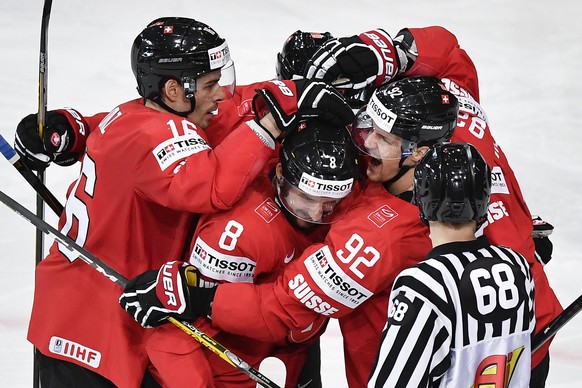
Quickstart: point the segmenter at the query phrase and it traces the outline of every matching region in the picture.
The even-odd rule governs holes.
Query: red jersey
[[[243,194],[268,161],[275,156],[274,151],[265,145],[246,123],[241,124],[213,150],[209,145],[205,133],[186,118],[153,110],[144,106],[142,101],[136,100],[122,104],[109,113],[89,135],[79,177],[73,186],[60,221],[61,231],[129,279],[148,270],[156,269],[169,260],[181,258],[192,213],[213,212],[230,208]],[[122,289],[86,264],[76,259],[76,255],[55,243],[47,257],[37,266],[35,295],[28,338],[44,355],[75,363],[100,374],[122,387],[139,387],[148,361],[143,342],[152,333],[140,327],[117,303]]]
[[[487,118],[479,103],[479,93],[477,73],[474,65],[464,50],[460,48],[454,35],[442,27],[429,27],[418,29],[408,29],[414,36],[419,55],[414,65],[405,75],[423,75],[440,77],[449,91],[457,96],[460,106],[458,124],[450,141],[455,142],[465,142],[473,144],[481,153],[491,169],[492,175],[491,197],[486,221],[481,232],[486,235],[492,244],[507,246],[522,254],[528,261],[534,278],[536,295],[535,300],[536,334],[563,310],[554,292],[550,286],[542,266],[534,257],[535,248],[532,236],[531,214],[524,200],[517,180],[501,148],[492,136]],[[532,355],[532,366],[536,366],[546,354],[549,346],[549,342]]]
[[[343,219],[332,225],[324,243],[315,244],[304,251],[301,257],[289,264],[275,282],[255,286],[243,284],[219,285],[214,301],[212,317],[213,323],[225,330],[265,341],[275,341],[285,336],[290,328],[307,326],[319,315],[340,319],[345,345],[345,355],[348,379],[351,386],[365,386],[379,345],[381,332],[385,323],[389,288],[400,271],[419,262],[431,248],[428,229],[420,220],[417,207],[389,193],[380,183],[370,183],[355,201]]]
[[[190,248],[189,261],[196,266],[207,281],[225,283],[259,283],[289,263],[311,244],[322,241],[327,228],[323,227],[308,231],[303,231],[292,226],[274,200],[274,192],[270,179],[260,176],[247,191],[242,199],[230,210],[201,216]],[[328,320],[325,316],[314,316],[315,321],[288,335],[286,341],[258,341],[242,336],[221,331],[205,318],[200,318],[193,324],[258,370],[261,361],[281,349],[285,351],[288,383],[289,387],[295,386],[296,380],[305,360],[307,346],[289,344],[306,341],[318,333]],[[233,367],[215,358],[208,352],[195,351],[202,346],[194,341],[183,342],[184,334],[176,327],[165,325],[164,329],[150,339],[149,343],[158,350],[164,348],[175,353],[177,346],[172,339],[184,344],[180,347],[181,360],[174,360],[168,369],[200,368],[204,365],[210,369],[216,384],[253,387],[257,384],[240,371],[236,377]],[[171,381],[166,378],[164,383],[170,386],[180,386],[180,381]]]
[[[312,321],[314,313],[339,318],[345,345],[346,370],[349,386],[365,386],[378,346],[381,331],[386,320],[387,294],[397,273],[424,258],[431,248],[427,229],[419,220],[418,208],[389,194],[379,184],[371,184],[343,220],[333,225],[324,243],[309,247],[298,260],[286,267],[283,274],[272,283],[256,286],[241,284],[219,286],[213,304],[213,322],[225,330],[264,340],[275,340],[285,334],[289,328]],[[479,93],[476,69],[464,50],[459,47],[455,36],[439,26],[412,30],[419,53],[414,65],[405,75],[438,76],[458,96],[461,108],[457,128],[451,141],[465,141],[474,144],[484,156],[496,178],[489,208],[488,223],[483,231],[493,244],[509,246],[524,255],[530,263],[536,289],[536,318],[538,331],[561,311],[561,307],[539,264],[535,261],[531,219],[514,175],[501,150],[491,136],[486,117],[478,103]],[[546,353],[539,350],[531,359],[534,367]],[[256,316],[263,318],[258,323]]]

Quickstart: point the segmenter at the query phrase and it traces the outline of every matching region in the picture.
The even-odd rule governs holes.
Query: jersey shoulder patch
[[[389,206],[385,204],[371,212],[367,217],[373,224],[379,228],[383,227],[387,223],[391,221],[397,217],[398,213]]]
[[[404,293],[401,292],[393,298],[390,304],[390,308],[388,318],[388,324],[398,326],[407,324],[416,320],[417,312],[414,306],[412,301],[406,297]]]
[[[270,223],[281,213],[280,209],[271,198],[266,198],[260,205],[255,208],[255,213],[259,215],[266,223]]]

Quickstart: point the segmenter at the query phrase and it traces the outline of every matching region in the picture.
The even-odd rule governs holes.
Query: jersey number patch
[[[492,259],[490,260],[478,260],[471,263],[467,266],[461,278],[460,287],[461,297],[469,313],[476,318],[487,322],[507,319],[525,300],[525,291],[517,286],[526,283],[523,274],[502,260]]]

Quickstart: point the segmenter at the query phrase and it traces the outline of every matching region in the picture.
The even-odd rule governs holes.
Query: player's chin
[[[373,182],[381,182],[383,181],[382,172],[383,172],[382,165],[378,165],[370,163],[367,167],[366,173],[369,180]]]

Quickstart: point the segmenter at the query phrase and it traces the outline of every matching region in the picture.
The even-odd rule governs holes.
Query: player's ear
[[[165,83],[163,87],[162,94],[164,98],[170,102],[174,102],[179,100],[180,99],[181,87],[179,83],[174,79],[170,79],[165,82]]]
[[[431,147],[425,146],[418,146],[415,151],[411,154],[410,159],[413,163],[414,167],[415,166],[419,163],[422,158],[430,148]]]

